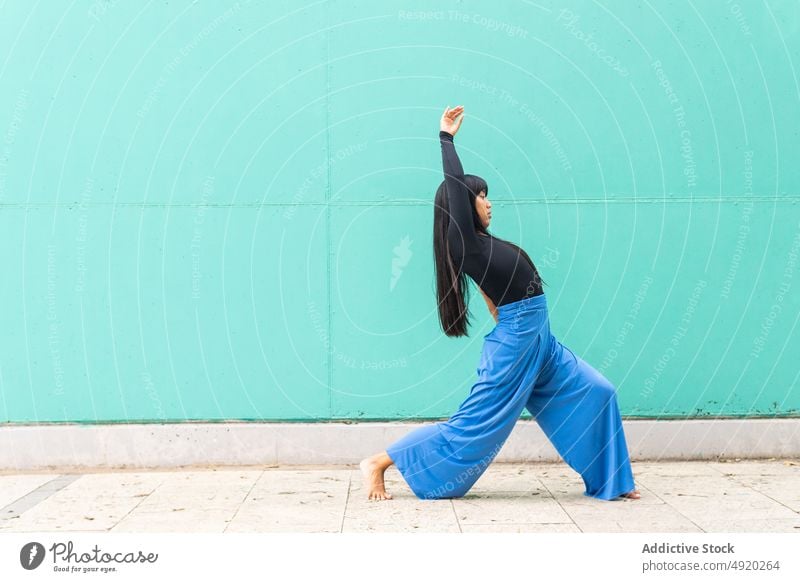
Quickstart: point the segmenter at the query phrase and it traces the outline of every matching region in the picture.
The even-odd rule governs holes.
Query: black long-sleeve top
[[[448,245],[455,265],[469,275],[496,306],[506,304],[543,293],[540,276],[534,264],[515,248],[504,241],[478,233],[475,228],[469,194],[464,178],[464,171],[453,142],[453,135],[441,130],[439,136],[450,217],[448,232]]]

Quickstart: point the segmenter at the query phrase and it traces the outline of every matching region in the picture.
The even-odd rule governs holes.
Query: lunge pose
[[[446,108],[439,123],[444,179],[436,192],[434,216],[434,249],[439,319],[445,334],[452,337],[467,335],[468,318],[467,275],[477,284],[497,324],[485,337],[477,371],[478,378],[456,412],[448,420],[414,429],[383,451],[359,462],[369,499],[392,499],[392,495],[384,490],[384,472],[393,462],[415,495],[422,499],[463,497],[491,463],[510,434],[523,409],[529,410],[564,461],[584,479],[585,495],[609,501],[621,497],[638,499],[614,387],[604,376],[562,344],[551,332],[544,283],[528,254],[516,245],[487,233],[492,214],[486,181],[475,175],[465,175],[453,142],[464,118],[463,107]]]

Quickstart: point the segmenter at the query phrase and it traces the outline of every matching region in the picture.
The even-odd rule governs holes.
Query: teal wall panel
[[[471,337],[454,339],[442,335],[437,318],[431,240],[434,191],[442,179],[437,122],[445,105],[465,104],[467,117],[456,141],[466,170],[487,178],[494,207],[493,233],[523,244],[546,279],[553,333],[618,385],[622,414],[651,417],[798,415],[800,166],[796,164],[800,115],[800,9],[795,1],[605,4],[585,0],[495,3],[317,2],[91,2],[53,7],[13,0],[0,7],[0,225],[3,265],[0,365],[0,421],[13,423],[211,420],[297,420],[443,418],[452,414],[473,383],[482,341],[495,324],[473,285]]]
[[[61,206],[4,209],[0,216],[0,229],[17,247],[4,246],[3,261],[14,275],[2,285],[4,346],[2,363],[3,413],[6,421],[128,421],[205,419],[313,419],[329,415],[328,363],[317,343],[327,325],[328,311],[326,250],[328,234],[318,208],[281,206],[243,207],[69,207]],[[303,268],[284,257],[288,249],[303,249]],[[321,281],[309,281],[307,273],[320,273]],[[298,326],[292,314],[299,314],[303,324]]]

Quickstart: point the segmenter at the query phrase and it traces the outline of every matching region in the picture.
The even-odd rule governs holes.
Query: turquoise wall
[[[471,338],[444,337],[437,320],[431,243],[433,194],[442,177],[437,123],[444,106],[465,105],[466,117],[456,141],[466,170],[486,177],[494,205],[493,233],[526,247],[546,279],[553,334],[615,383],[624,416],[798,415],[800,170],[800,6],[794,1],[596,3],[592,1],[482,2],[351,2],[103,2],[39,3],[11,0],[0,7],[0,224],[3,266],[0,420],[14,423],[228,419],[294,420],[448,418],[474,382],[482,338],[495,324],[478,292],[473,293]]]

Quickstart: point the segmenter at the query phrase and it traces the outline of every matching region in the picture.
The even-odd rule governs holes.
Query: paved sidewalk
[[[395,496],[392,500],[368,501],[358,466],[275,466],[69,472],[0,472],[0,532],[73,531],[148,532],[678,532],[800,532],[800,459],[772,459],[760,461],[633,462],[633,471],[642,499],[603,501],[584,496],[582,479],[564,463],[492,463],[467,496],[459,499],[418,500],[392,465],[386,473],[386,489]]]

